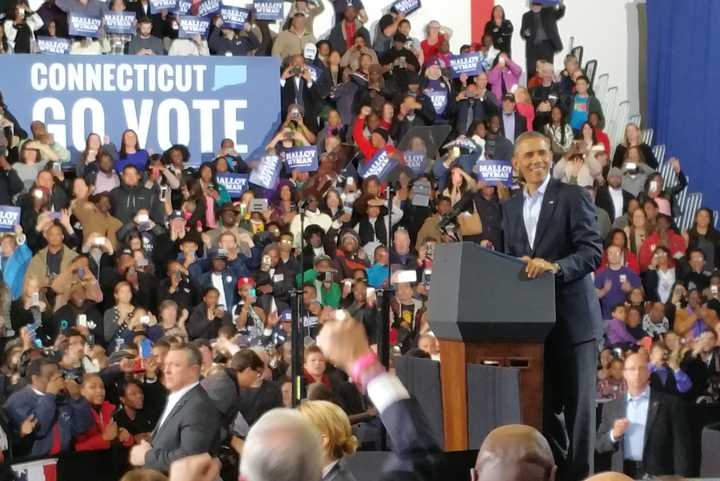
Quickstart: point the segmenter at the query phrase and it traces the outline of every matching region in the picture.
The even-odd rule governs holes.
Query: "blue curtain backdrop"
[[[703,204],[714,209],[720,209],[720,0],[649,0],[647,4],[648,30],[648,46],[647,65],[649,125],[655,129],[655,144],[666,144],[668,155],[676,156],[681,160],[684,172],[690,177],[690,192],[702,192],[704,196]]]

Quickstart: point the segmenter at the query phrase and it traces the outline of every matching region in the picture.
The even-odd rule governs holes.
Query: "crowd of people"
[[[612,146],[604,131],[604,112],[576,58],[567,55],[562,72],[556,72],[553,59],[562,49],[557,24],[566,6],[533,4],[521,21],[528,62],[524,69],[512,60],[513,26],[501,6],[494,7],[481,42],[450,52],[451,29],[434,20],[420,30],[394,9],[384,14],[372,32],[361,0],[331,1],[337,19],[328,39],[316,41],[312,24],[325,2],[295,1],[283,30],[277,34],[251,16],[243,31],[225,28],[215,17],[208,39],[177,39],[173,13],[153,13],[145,1],[47,0],[35,13],[21,0],[7,11],[1,46],[6,52],[31,53],[34,35],[67,36],[67,12],[135,11],[139,34],[123,42],[126,54],[275,55],[281,57],[282,124],[266,150],[275,154],[298,146],[316,146],[320,157],[317,172],[284,168],[274,190],[254,185],[234,199],[217,179],[219,173],[250,173],[259,161],[239,156],[232,139],[223,139],[214,159],[191,169],[187,146],[175,145],[163,153],[148,153],[131,129],[115,140],[89,132],[84,150],[75,156],[59,144],[41,121],[21,126],[3,100],[0,145],[0,205],[21,207],[19,223],[0,237],[0,334],[2,342],[0,442],[5,460],[37,459],[90,451],[125,450],[133,479],[155,479],[155,471],[180,480],[185,473],[171,463],[204,451],[222,459],[222,479],[237,479],[239,465],[247,481],[284,479],[273,450],[252,438],[271,443],[272,433],[291,433],[302,446],[288,449],[288,467],[309,470],[306,479],[353,479],[338,460],[359,448],[376,448],[379,420],[404,418],[393,406],[408,397],[407,391],[366,350],[347,360],[333,342],[319,343],[340,311],[358,322],[354,335],[377,347],[383,322],[377,290],[389,293],[389,333],[391,354],[440,359],[427,304],[436,246],[461,239],[505,252],[501,202],[522,190],[523,180],[516,171],[512,187],[483,181],[476,166],[485,161],[512,159],[515,140],[529,130],[543,134],[552,158],[551,178],[581,187],[593,203],[605,251],[593,277],[606,330],[598,342],[597,398],[607,404],[642,395],[648,386],[676,409],[720,402],[720,241],[710,209],[698,209],[692,228],[680,233],[672,221],[679,212],[676,197],[687,184],[679,159],[671,159],[678,183],[667,186],[637,124],[628,124],[621,144]],[[291,405],[291,323],[297,306],[303,328],[306,400],[297,412],[272,410]],[[639,467],[644,454],[628,448],[614,468],[639,474],[688,474],[686,465],[662,460]],[[357,174],[383,149],[399,164],[387,179]],[[480,52],[482,72],[454,77],[450,64],[452,54]],[[611,424],[598,434],[598,451],[614,451],[628,426]],[[107,52],[110,38],[74,40],[76,53]],[[422,152],[428,159],[420,172],[408,166],[405,151]],[[414,460],[412,477],[435,480],[422,460]],[[433,147],[424,131],[445,132],[446,140]],[[321,454],[316,463],[300,459],[314,448]],[[552,455],[536,464],[553,473]],[[507,435],[535,439],[536,433],[510,431]],[[427,438],[428,464],[437,449]]]

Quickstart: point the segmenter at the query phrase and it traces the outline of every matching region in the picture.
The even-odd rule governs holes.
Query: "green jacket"
[[[336,282],[332,283],[329,289],[325,288],[323,283],[318,278],[318,273],[315,269],[311,269],[301,274],[296,275],[296,281],[297,285],[303,285],[311,282],[316,288],[320,303],[324,306],[332,307],[338,309],[340,306],[342,295],[340,285]]]

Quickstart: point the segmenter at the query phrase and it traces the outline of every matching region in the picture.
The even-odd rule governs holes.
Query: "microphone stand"
[[[390,360],[390,341],[389,339],[391,298],[394,293],[394,289],[391,282],[392,270],[391,254],[393,250],[392,239],[392,218],[393,196],[395,189],[393,184],[389,184],[387,191],[387,206],[388,210],[387,217],[388,223],[386,231],[387,239],[386,238],[388,253],[388,271],[387,286],[376,290],[377,298],[377,311],[379,315],[380,322],[376,323],[377,330],[376,334],[378,359],[385,368],[389,370]],[[387,450],[387,430],[381,422],[379,435],[380,447],[381,452]]]
[[[301,280],[299,288],[296,282],[293,282],[293,287],[290,292],[292,313],[291,344],[291,350],[292,406],[297,407],[304,397],[305,391],[303,371],[304,342],[303,327],[305,312],[305,308],[302,295],[304,282],[304,211],[305,211],[303,202],[298,202],[298,214],[300,217],[301,231],[300,242],[300,262],[301,264],[300,275]]]

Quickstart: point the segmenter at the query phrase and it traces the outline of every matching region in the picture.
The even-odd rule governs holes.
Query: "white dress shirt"
[[[225,293],[223,279],[223,273],[219,273],[213,272],[211,275],[211,280],[213,287],[219,291],[218,305],[224,306],[226,297],[225,298]]]
[[[526,189],[523,192],[524,197],[523,212],[523,219],[530,247],[533,248],[535,239],[536,232],[543,201],[544,195],[551,177],[549,174],[536,191],[532,194],[529,194]]]
[[[173,392],[168,395],[167,403],[164,410],[162,415],[157,425],[159,429],[180,400],[182,399],[182,397],[195,387],[199,385],[199,381],[187,386],[177,391]]]
[[[613,221],[619,217],[623,216],[624,201],[622,188],[616,189],[612,187],[609,187],[608,190],[613,205],[614,211]]]
[[[623,439],[624,456],[625,460],[642,461],[644,448],[644,439],[648,413],[650,394],[650,387],[648,386],[640,395],[633,397],[629,392],[626,396],[627,401],[626,416],[630,422]]]

